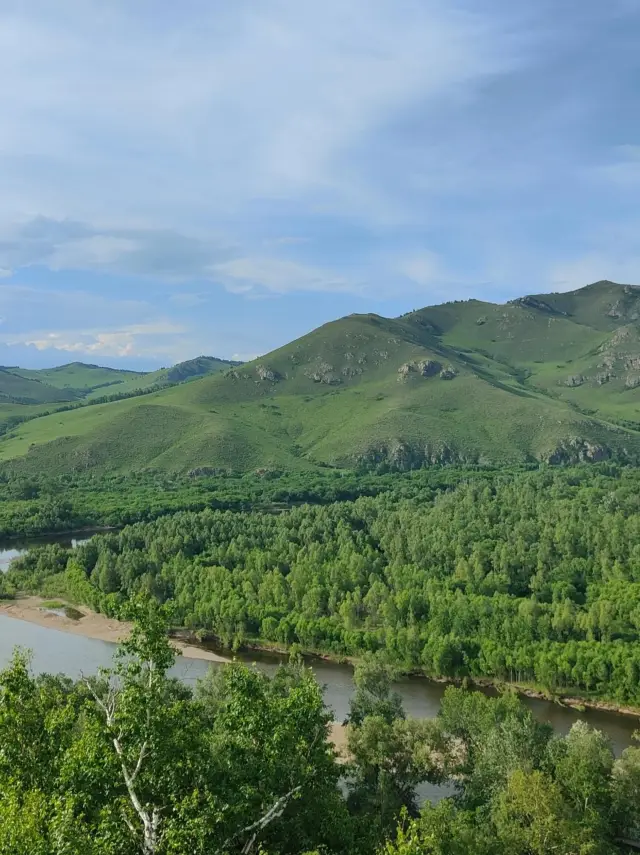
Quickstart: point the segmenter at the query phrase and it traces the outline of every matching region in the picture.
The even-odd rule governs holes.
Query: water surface
[[[58,544],[67,549],[71,549],[86,542],[95,534],[104,533],[105,529],[88,529],[78,532],[71,532],[63,534],[54,534],[36,537],[17,538],[8,540],[0,541],[0,572],[6,572],[12,560],[25,554],[29,549],[50,544]]]
[[[68,633],[0,615],[0,668],[7,664],[15,646],[32,649],[33,655],[33,671],[38,672],[63,673],[73,678],[94,673],[101,666],[110,666],[115,648],[113,644]],[[550,722],[557,733],[566,733],[577,720],[582,719],[606,733],[611,740],[615,751],[619,753],[630,744],[632,734],[640,725],[640,718],[602,711],[590,710],[583,713],[542,700],[522,698],[539,720]],[[334,714],[337,721],[343,721],[348,713],[349,700],[354,691],[353,674],[349,666],[312,659],[311,664],[319,683],[324,687],[325,701]],[[401,679],[396,688],[402,697],[407,713],[415,717],[430,718],[436,716],[446,685],[415,677]],[[190,684],[206,674],[209,667],[220,667],[207,661],[179,658],[174,668],[174,674]],[[281,657],[262,654],[248,654],[237,657],[248,663],[254,662],[259,669],[271,674],[277,669]]]

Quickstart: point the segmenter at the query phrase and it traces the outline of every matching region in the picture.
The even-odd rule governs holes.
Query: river
[[[33,667],[36,672],[64,673],[72,677],[93,673],[101,666],[109,666],[114,649],[112,644],[69,634],[0,615],[0,667],[5,666],[15,645],[31,649],[33,653]],[[557,732],[565,734],[576,720],[584,719],[593,726],[607,733],[617,754],[630,744],[632,734],[640,725],[640,718],[593,710],[583,713],[542,700],[523,698],[538,720],[549,721]],[[314,659],[312,666],[319,682],[323,685],[326,703],[333,711],[337,722],[345,719],[354,688],[351,667]],[[413,716],[430,718],[436,715],[445,686],[422,678],[405,678],[399,682],[397,688],[403,699],[407,713]],[[28,547],[46,542],[57,542],[70,548],[90,537],[91,531],[50,538],[13,543],[0,553],[0,570]],[[203,660],[179,659],[174,669],[177,676],[191,684],[205,674],[211,663]],[[267,673],[273,673],[280,661],[279,657],[260,653],[241,656],[245,661],[252,662]]]
[[[95,673],[99,667],[109,665],[115,648],[113,644],[70,634],[0,615],[0,668],[7,663],[15,646],[32,649],[33,653],[33,669],[37,672],[63,673],[75,678],[83,674]],[[608,734],[617,754],[630,744],[633,731],[639,727],[640,719],[608,712],[589,710],[583,713],[542,700],[523,698],[538,719],[550,722],[557,732],[565,734],[576,720],[582,719]],[[347,715],[349,703],[354,687],[351,667],[314,659],[311,664],[318,680],[323,685],[326,703],[333,711],[337,721],[342,721]],[[407,713],[413,716],[430,718],[436,715],[446,685],[415,677],[402,679],[397,685]],[[174,667],[174,674],[192,685],[206,673],[211,662],[181,658]],[[273,673],[281,661],[279,657],[260,653],[238,657],[268,673]]]
[[[80,532],[70,532],[62,534],[54,534],[28,538],[17,538],[9,540],[0,541],[0,572],[4,572],[9,569],[10,562],[22,555],[31,548],[56,543],[68,549],[74,548],[86,542],[93,535],[104,531],[104,529],[88,529]]]

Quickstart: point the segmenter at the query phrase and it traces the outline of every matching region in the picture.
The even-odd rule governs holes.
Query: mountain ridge
[[[33,420],[0,441],[0,461],[22,471],[45,465],[59,471],[153,468],[176,471],[277,469],[325,466],[399,469],[453,462],[494,465],[533,462],[562,463],[613,458],[632,463],[640,459],[640,288],[603,281],[572,292],[528,295],[499,305],[471,299],[424,307],[394,319],[372,313],[354,314],[332,321],[254,361],[203,376],[197,383],[178,384],[143,396]]]

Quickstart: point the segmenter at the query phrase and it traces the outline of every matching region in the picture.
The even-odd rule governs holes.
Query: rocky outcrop
[[[363,374],[363,370],[361,366],[346,365],[341,370],[341,374],[345,377],[351,378],[352,377],[358,376]]]
[[[640,387],[640,375],[628,375],[625,380],[625,387],[628,389],[634,389]]]
[[[441,369],[441,364],[434,360],[429,359],[418,362],[417,367],[420,374],[424,377],[430,377],[436,375]]]
[[[188,477],[192,478],[205,477],[214,477],[228,474],[228,470],[226,469],[215,467],[202,466],[191,469],[188,473]]]
[[[571,375],[564,380],[564,385],[571,388],[578,387],[584,384],[586,379],[583,375]]]
[[[611,372],[601,372],[596,375],[595,381],[598,386],[601,386],[609,382],[615,375]]]
[[[542,461],[552,465],[563,465],[584,462],[598,462],[612,458],[612,454],[610,449],[592,441],[578,437],[573,437],[562,441],[550,452],[542,456]]]
[[[436,375],[442,368],[441,364],[434,360],[429,359],[425,360],[404,363],[398,370],[399,380],[405,380],[412,375],[424,377],[431,377]]]
[[[446,380],[451,380],[455,378],[458,373],[452,365],[447,365],[441,370],[439,375],[441,379]]]
[[[422,468],[427,466],[451,464],[487,464],[491,462],[486,459],[481,459],[475,452],[462,452],[442,442],[427,442],[423,444],[412,443],[400,439],[373,446],[365,451],[345,459],[341,463],[361,469],[381,472],[394,471],[408,471]]]
[[[305,372],[305,376],[312,380],[315,383],[330,385],[338,385],[342,383],[341,378],[336,375],[334,370],[334,366],[328,363],[321,361],[315,367]]]
[[[510,301],[511,305],[532,309],[554,315],[560,315],[567,316],[566,312],[558,309],[550,305],[544,301],[536,297],[529,295]]]
[[[257,375],[260,380],[274,383],[279,382],[283,377],[276,371],[263,364],[258,364],[255,369]]]

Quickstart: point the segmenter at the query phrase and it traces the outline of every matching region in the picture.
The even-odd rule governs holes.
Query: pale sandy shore
[[[0,602],[0,614],[39,625],[40,626],[106,642],[117,643],[125,639],[131,630],[129,624],[92,611],[84,606],[76,608],[83,616],[77,620],[71,619],[54,611],[43,608],[43,598],[32,596],[9,601]],[[174,639],[172,643],[184,657],[223,663],[232,660],[214,653]]]

